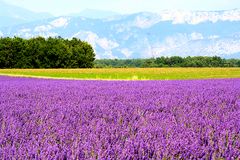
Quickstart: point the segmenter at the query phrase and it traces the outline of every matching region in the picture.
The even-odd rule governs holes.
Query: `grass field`
[[[31,77],[38,77],[68,79],[94,79],[115,80],[157,80],[192,79],[201,79],[224,78],[240,78],[240,68],[118,68],[116,69],[0,69],[0,75],[18,76]]]

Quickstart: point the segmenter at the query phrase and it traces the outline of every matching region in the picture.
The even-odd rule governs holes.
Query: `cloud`
[[[191,32],[190,38],[191,36],[191,40],[199,40],[204,39],[203,35],[201,33],[193,32],[192,34]]]
[[[62,17],[60,18],[59,18],[49,23],[54,27],[63,27],[68,25],[68,19],[63,17]]]
[[[237,9],[233,10],[229,10],[220,12],[216,12],[198,11],[194,11],[174,10],[170,10],[162,11],[159,13],[159,17],[160,15],[162,21],[172,21],[173,24],[182,24],[186,23],[195,25],[204,22],[209,21],[214,23],[218,21],[227,21],[225,20],[232,21],[239,21],[240,19],[240,9]]]
[[[19,30],[20,33],[31,32],[31,29],[29,28],[23,28]]]
[[[98,38],[97,43],[99,46],[106,50],[110,50],[115,48],[119,46],[119,44],[113,41],[109,40],[106,38]]]
[[[59,27],[63,27],[68,25],[68,19],[66,18],[60,17],[62,18],[59,18],[51,22],[47,25],[43,25],[37,26],[33,29],[35,31],[33,32],[38,32],[42,33],[44,32],[48,32],[54,28],[55,26],[55,28]],[[31,29],[23,28],[24,29],[21,29],[18,31],[24,33],[31,32]],[[52,35],[57,35],[55,34],[49,34]],[[46,35],[48,34],[43,34]]]
[[[211,53],[215,55],[228,55],[234,53],[239,53],[240,51],[240,40],[225,39],[219,40],[211,44],[210,42],[208,46],[207,44],[207,47],[202,50],[205,51],[205,52],[210,54]]]
[[[34,28],[34,32],[46,32],[52,29],[52,26],[48,25],[40,25],[42,26],[37,26]]]
[[[73,35],[72,37],[77,37],[90,43],[93,47],[97,55],[100,57],[98,52],[96,52],[96,49],[98,46],[101,47],[104,51],[103,55],[110,58],[117,58],[112,55],[112,50],[120,46],[119,45],[117,42],[108,39],[104,37],[99,37],[96,33],[89,31],[79,31],[78,33]]]
[[[135,26],[136,26],[140,28],[148,28],[159,22],[160,20],[159,16],[155,14],[145,13],[140,14],[142,15],[137,16],[134,22],[133,21],[134,25]]]
[[[225,55],[229,55],[235,53],[239,53],[240,51],[240,40],[238,39],[234,40],[234,39],[223,38],[219,38],[219,36],[215,35],[209,37],[205,37],[205,39],[202,35],[194,33],[187,35],[186,34],[174,36],[166,38],[163,42],[159,42],[153,45],[151,52],[156,56],[171,56],[175,55],[186,56],[212,56],[219,55],[217,56]]]
[[[133,52],[134,51],[130,51],[130,50],[126,48],[122,48],[124,49],[121,49],[121,53],[123,53],[126,58],[130,58]]]

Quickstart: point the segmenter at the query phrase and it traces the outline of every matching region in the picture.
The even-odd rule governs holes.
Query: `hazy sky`
[[[161,10],[170,9],[196,10],[225,10],[229,9],[240,8],[240,0],[4,0],[5,2],[13,4],[38,12],[48,12],[54,15],[62,15],[75,12],[80,12],[81,10],[88,9],[108,10],[122,13],[130,13],[142,11],[148,11],[157,12]]]

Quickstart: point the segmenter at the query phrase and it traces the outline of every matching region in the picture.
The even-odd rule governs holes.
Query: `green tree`
[[[74,38],[71,40],[64,39],[60,37],[54,38],[50,37],[47,39],[40,37],[31,38],[27,40],[17,37],[12,38],[0,38],[0,67],[3,68],[92,68],[94,64],[95,54],[93,49],[89,43],[81,41],[80,39]]]

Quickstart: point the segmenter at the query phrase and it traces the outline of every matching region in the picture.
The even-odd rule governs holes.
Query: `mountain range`
[[[34,21],[37,21],[42,19],[46,19],[54,16],[50,15],[52,14],[46,13],[37,13],[20,7],[8,4],[5,2],[0,0],[0,27],[11,26],[17,25]]]
[[[105,11],[87,10],[71,15],[55,17],[46,13],[33,13],[25,9],[5,4],[4,11],[1,6],[0,17],[4,17],[0,22],[0,36],[6,37],[21,36],[19,37],[29,38],[37,36],[50,37],[60,36],[66,38],[76,37],[88,42],[92,45],[98,58],[144,58],[164,56],[220,56],[226,58],[240,58],[240,9],[236,9],[223,11],[193,11],[171,10],[160,11],[159,13],[142,12],[138,13],[122,15],[114,12]]]

